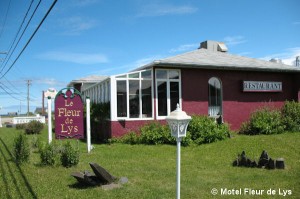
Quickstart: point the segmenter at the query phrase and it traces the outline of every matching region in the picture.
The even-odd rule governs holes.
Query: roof
[[[81,83],[97,83],[101,81],[102,81],[108,77],[109,76],[102,76],[92,75],[90,76],[85,77],[75,80],[73,80],[67,85],[70,86],[74,84]]]
[[[198,68],[211,69],[234,70],[261,71],[287,72],[300,72],[300,68],[298,67],[287,65],[282,63],[278,63],[257,59],[221,52],[208,50],[203,48],[175,56],[159,60],[156,60],[138,69],[150,68],[154,66],[175,67]]]

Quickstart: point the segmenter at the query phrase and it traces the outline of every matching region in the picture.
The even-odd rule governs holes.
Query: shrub
[[[48,143],[42,148],[40,148],[40,152],[41,163],[44,165],[48,165],[52,166],[57,165],[60,163],[60,155],[58,147],[52,142],[53,143]]]
[[[136,132],[130,131],[130,132],[121,137],[121,138],[115,140],[118,142],[120,142],[126,144],[138,144],[140,143],[140,139]]]
[[[217,124],[214,120],[214,119],[207,116],[192,116],[192,120],[190,122],[188,127],[188,131],[191,135],[191,139],[198,145],[206,143],[211,143],[219,140],[223,140],[229,137],[230,136],[230,132],[228,124]]]
[[[284,105],[281,110],[282,114],[282,121],[285,126],[285,129],[288,131],[296,131],[296,132],[300,131],[300,103],[292,101],[290,102],[286,101]]]
[[[258,110],[252,113],[250,117],[250,121],[242,124],[242,127],[239,133],[251,135],[264,134],[278,134],[284,132],[285,127],[284,126],[281,119],[281,113],[279,110],[268,108],[270,107],[265,107],[263,108]]]
[[[79,162],[79,150],[75,149],[75,146],[74,148],[68,140],[63,146],[63,148],[61,154],[61,162],[64,167],[70,167],[78,164]]]
[[[15,158],[15,160],[17,164],[21,164],[25,162],[28,162],[30,155],[30,148],[28,140],[26,136],[27,135],[21,134],[15,138],[14,141],[14,146],[13,144],[14,149],[13,154]]]
[[[18,130],[22,130],[26,128],[26,123],[22,123],[24,124],[16,124],[16,129]]]
[[[167,125],[161,125],[161,124],[156,122],[152,122],[144,126],[140,129],[141,133],[140,138],[141,143],[146,144],[156,145],[159,144],[170,144],[175,143],[175,139],[171,136],[169,128]]]
[[[39,134],[42,130],[44,126],[41,122],[34,120],[32,121],[31,121],[28,123],[27,124],[25,128],[25,133],[28,134]]]

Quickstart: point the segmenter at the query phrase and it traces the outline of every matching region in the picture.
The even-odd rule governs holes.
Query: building
[[[175,56],[159,60],[156,60],[131,72],[107,77],[100,81],[83,89],[82,92],[84,97],[89,96],[92,102],[97,103],[110,102],[110,119],[101,127],[106,137],[111,137],[120,136],[132,130],[138,130],[140,126],[153,120],[164,121],[166,117],[172,111],[176,109],[177,104],[190,115],[197,114],[207,115],[230,124],[232,129],[236,130],[240,128],[241,123],[249,119],[250,113],[262,106],[269,105],[276,107],[281,107],[286,100],[292,100],[299,101],[300,93],[300,67],[286,65],[280,62],[272,62],[235,55],[227,53],[227,48],[223,43],[212,41],[206,41],[201,43],[200,48],[196,50]]]

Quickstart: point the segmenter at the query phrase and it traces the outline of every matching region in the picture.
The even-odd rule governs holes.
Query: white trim
[[[170,90],[170,82],[178,82],[179,84],[179,106],[182,107],[182,103],[181,78],[181,70],[179,69],[172,69],[159,68],[155,69],[155,75],[154,73],[155,81],[155,90],[156,96],[155,100],[156,106],[156,119],[159,120],[165,120],[168,115],[170,114],[171,110],[170,111],[171,107]],[[158,91],[157,86],[158,88],[158,83],[156,83],[160,81],[168,82],[167,83],[167,115],[165,116],[159,116],[158,113]],[[167,78],[165,79],[157,79],[156,76],[157,71],[160,71],[158,70],[163,70],[167,71]],[[177,79],[170,79],[169,76],[169,71],[175,71],[173,70],[178,71],[179,75],[179,78]]]
[[[153,88],[154,84],[153,82],[154,76],[152,68],[151,71],[151,77],[153,78],[142,78],[142,72],[147,71],[149,71],[149,69],[147,70],[136,71],[132,72],[123,74],[116,75],[111,77],[111,81],[115,83],[113,85],[111,82],[111,98],[114,98],[114,100],[111,100],[111,120],[114,121],[124,121],[149,120],[153,120],[154,118],[154,92]],[[129,97],[130,96],[129,91],[129,82],[130,80],[134,80],[139,81],[139,117],[137,118],[130,118],[130,114]],[[117,84],[116,82],[120,80],[122,81],[126,81],[126,88],[127,92],[126,96],[127,98],[126,104],[127,102],[127,116],[125,117],[117,117],[117,87],[116,89]],[[142,82],[143,80],[147,80],[151,81],[151,97],[152,109],[151,111],[152,113],[151,117],[147,117],[147,118],[142,117]],[[137,78],[132,78],[128,76],[131,74],[136,74],[134,73],[139,73],[139,77]],[[124,77],[117,77],[119,76],[126,76]]]

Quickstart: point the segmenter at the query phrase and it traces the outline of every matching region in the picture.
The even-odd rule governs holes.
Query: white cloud
[[[162,4],[147,4],[142,7],[140,11],[136,16],[137,18],[142,17],[153,17],[169,15],[174,15],[191,14],[197,12],[198,8],[190,6],[184,5],[179,6]]]
[[[182,45],[181,45],[175,48],[173,48],[168,52],[172,53],[175,53],[188,51],[197,49],[200,45],[201,44],[184,44]]]
[[[74,17],[64,18],[59,20],[59,24],[62,29],[64,30],[63,33],[65,35],[79,35],[83,32],[93,28],[96,27],[97,23],[95,20],[78,16],[72,16]]]
[[[291,65],[295,65],[295,61],[297,56],[300,56],[300,47],[297,47],[293,48],[285,49],[283,52],[270,55],[260,58],[268,61],[274,58],[275,59],[280,59],[284,64]]]
[[[247,40],[242,36],[228,36],[223,39],[225,44],[229,46],[231,46],[241,44],[247,42]]]
[[[39,58],[42,59],[57,61],[69,62],[79,64],[97,64],[106,63],[108,62],[108,58],[103,54],[99,53],[78,53],[68,52],[54,51],[51,51],[38,55]]]
[[[67,82],[60,81],[53,78],[37,78],[39,79],[34,79],[34,83],[40,85],[40,84],[44,84],[48,86],[49,87],[61,87],[66,86]]]

